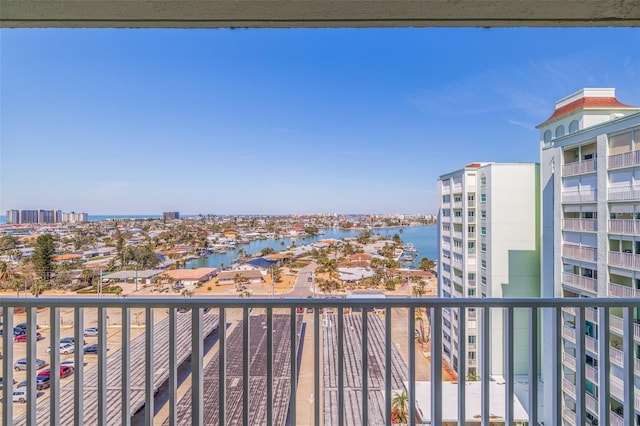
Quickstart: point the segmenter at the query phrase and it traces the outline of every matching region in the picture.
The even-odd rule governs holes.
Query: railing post
[[[50,307],[50,359],[51,373],[59,371],[60,359],[59,343],[60,341],[60,307]],[[50,411],[49,415],[50,419],[50,426],[60,426],[60,408],[59,404],[60,390],[60,373],[50,375]]]
[[[122,379],[121,388],[122,393],[121,402],[122,406],[121,417],[121,422],[122,426],[129,426],[131,422],[130,389],[130,380],[131,376],[130,372],[131,350],[130,310],[127,306],[121,308],[121,317],[122,321],[121,330],[121,336],[122,340],[121,347],[121,375]]]
[[[481,340],[482,349],[481,366],[481,422],[482,426],[490,426],[490,411],[489,407],[490,401],[490,323],[490,307],[483,307],[482,311],[481,332],[482,333]]]
[[[107,348],[107,332],[108,332],[106,324],[106,308],[101,306],[97,308],[98,332],[98,380],[97,384],[98,402],[98,423],[101,425],[106,425],[107,421]]]
[[[458,370],[458,426],[466,426],[466,383],[467,379],[466,375],[467,367],[467,359],[465,354],[467,354],[466,319],[466,308],[459,308],[458,319]],[[463,353],[463,357],[459,355]]]
[[[14,378],[13,371],[13,330],[14,326],[13,323],[14,307],[3,307],[3,348],[4,352],[3,367],[3,373],[2,408],[2,424],[9,425],[13,423],[13,405],[12,401],[13,383]]]
[[[297,321],[296,308],[291,306],[290,311],[291,315],[290,316],[291,320],[290,325],[290,346],[291,369],[290,371],[291,387],[290,402],[289,417],[291,424],[296,424],[296,404],[297,382]]]
[[[529,413],[530,411],[529,422],[530,425],[538,425],[538,309],[532,306],[529,310],[529,347],[530,351],[529,366]]]
[[[598,371],[598,420],[600,426],[610,426],[610,346],[609,342],[610,322],[610,315],[608,307],[602,307],[598,309]]]
[[[362,344],[361,348],[362,354],[362,422],[363,426],[367,426],[368,424],[368,373],[368,308],[363,306],[362,315]]]
[[[385,310],[385,420],[387,425],[391,425],[392,421],[392,412],[391,408],[392,394],[392,368],[391,364],[392,360],[392,328],[391,326],[392,312],[390,307],[386,307]]]
[[[266,313],[267,314],[266,321],[267,332],[266,341],[266,352],[267,358],[266,362],[267,388],[266,403],[267,417],[266,422],[267,426],[273,426],[273,311],[271,307],[268,307]]]
[[[314,426],[320,426],[320,405],[322,401],[320,391],[320,352],[322,349],[320,345],[320,322],[319,309],[316,305],[314,309],[314,393],[315,397],[314,406]]]
[[[432,384],[431,401],[431,424],[442,424],[442,334],[442,308],[438,306],[431,309],[432,313],[431,324],[432,329],[431,334],[432,343],[431,348],[431,380]],[[459,331],[462,325],[459,321],[458,326]]]
[[[635,381],[634,379],[635,375],[634,327],[634,319],[633,312],[634,308],[626,306],[623,310],[623,353],[624,359],[623,364],[629,368],[623,369],[624,387],[624,401],[626,402],[623,407],[624,426],[635,426],[635,399],[634,395]]]
[[[409,328],[408,339],[409,362],[408,371],[409,375],[408,379],[409,387],[408,392],[409,414],[409,425],[415,425],[416,409],[416,393],[415,378],[416,374],[415,369],[415,310],[414,306],[409,308],[408,324]],[[433,380],[432,382],[432,389],[433,387]]]
[[[145,413],[145,424],[148,426],[153,426],[154,410],[154,360],[153,351],[154,333],[153,312],[153,308],[147,306],[146,310],[145,327],[146,336],[145,334],[145,405],[144,409]]]
[[[344,391],[344,320],[342,307],[337,307],[337,316],[338,350],[338,421],[338,426],[344,426],[344,394],[339,394]]]
[[[74,375],[74,426],[84,426],[84,341],[84,313],[83,308],[76,307],[74,310],[74,324],[75,330],[74,334],[75,344],[78,349],[75,351],[74,364],[76,369]]]
[[[177,334],[177,327],[176,308],[171,306],[168,310],[169,332],[169,385],[168,389],[169,395],[169,413],[168,422],[170,426],[174,426],[177,425],[177,406],[178,402],[177,395]]]
[[[36,310],[35,306],[29,306],[26,313],[27,327],[27,339],[26,343],[27,347],[26,355],[27,359],[27,367],[26,371],[27,375],[27,407],[26,412],[27,426],[36,426],[36,414],[37,410],[36,403],[37,392],[36,385],[36,367],[37,361],[36,344],[37,322]]]
[[[250,366],[250,344],[249,340],[250,336],[250,323],[249,308],[244,307],[243,310],[243,417],[243,426],[250,426],[250,407],[249,405],[250,401],[249,396]]]
[[[514,307],[506,307],[504,313],[505,316],[504,321],[504,348],[505,392],[505,420],[506,424],[513,424],[514,420],[514,360],[513,356],[514,344]]]
[[[192,379],[192,387],[191,391],[192,395],[192,426],[199,426],[204,424],[203,393],[203,358],[204,354],[203,349],[203,312],[201,307],[194,307],[191,309],[192,319],[192,325],[191,329],[192,333],[191,375]]]
[[[575,333],[576,343],[576,367],[575,371],[576,375],[575,381],[576,391],[576,425],[584,425],[586,421],[586,417],[585,394],[586,390],[585,381],[585,364],[586,360],[585,353],[585,309],[581,306],[576,309]]]
[[[218,351],[219,355],[219,387],[218,391],[219,407],[219,426],[226,426],[226,312],[225,308],[221,307],[219,309],[219,323],[218,327],[219,347]]]

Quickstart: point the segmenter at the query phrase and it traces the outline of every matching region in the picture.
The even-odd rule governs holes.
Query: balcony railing
[[[475,200],[467,200],[467,206],[470,208],[474,208],[476,204]]]
[[[609,201],[623,201],[640,200],[640,188],[636,187],[612,187],[608,189]]]
[[[3,310],[2,424],[185,424],[351,424],[391,424],[391,404],[393,392],[406,387],[409,401],[417,401],[416,373],[417,351],[414,333],[418,308],[429,310],[431,343],[431,399],[420,399],[420,414],[417,403],[409,403],[409,425],[427,419],[432,424],[444,424],[442,392],[443,309],[475,308],[479,313],[478,338],[485,351],[473,365],[479,366],[483,402],[479,420],[488,424],[498,414],[509,424],[525,421],[536,425],[541,419],[535,409],[524,419],[514,418],[514,311],[528,309],[530,354],[546,351],[553,362],[560,364],[561,351],[538,344],[541,310],[550,310],[559,318],[562,308],[622,308],[626,322],[632,318],[637,299],[478,299],[274,299],[96,298],[1,298],[0,306]],[[97,324],[96,348],[95,357],[78,350],[74,353],[75,374],[67,379],[52,374],[50,389],[40,392],[36,388],[36,358],[46,358],[54,372],[60,370],[61,356],[56,350],[44,356],[44,346],[36,341],[37,322],[43,325],[39,332],[55,347],[63,332],[72,331],[76,342],[82,342],[84,326]],[[505,340],[504,350],[505,412],[495,413],[488,405],[491,360],[489,319],[494,309],[503,312]],[[16,353],[26,355],[26,405],[11,403],[13,378]],[[528,363],[532,380],[528,383],[529,407],[538,407],[538,356],[532,356]],[[26,344],[13,343],[12,328],[21,320],[26,320]],[[612,348],[612,362],[625,363],[635,358],[628,344],[623,352]],[[577,420],[602,407],[588,402],[573,413]],[[559,394],[565,385],[560,377],[545,385],[545,391]],[[584,349],[593,350],[588,336],[573,331],[573,340],[585,338]],[[403,316],[409,333],[391,327]],[[473,361],[461,356],[457,368],[463,372]],[[467,342],[466,327],[459,327],[456,341]],[[561,405],[552,414],[555,424],[560,424],[563,414]],[[463,397],[466,391],[465,377],[460,375],[457,386]],[[475,416],[462,405],[458,411],[464,419]],[[602,329],[600,338],[609,341],[609,329]],[[605,387],[600,396],[608,400],[610,395]]]
[[[640,256],[632,253],[609,251],[609,264],[612,266],[617,266],[625,268],[637,269],[640,270]]]
[[[592,278],[578,275],[571,273],[565,272],[562,275],[562,284],[596,293],[597,291],[597,280]]]
[[[610,169],[623,167],[635,165],[640,164],[640,151],[634,151],[608,156],[608,166]]]
[[[597,258],[597,249],[594,247],[574,245],[572,244],[563,244],[562,249],[562,255],[565,257],[593,262],[596,262]]]
[[[631,287],[626,286],[619,284],[613,283],[609,283],[609,294],[610,296],[626,298],[636,298],[640,297],[640,291]]]
[[[563,230],[570,231],[593,232],[597,231],[597,219],[575,218],[567,218],[563,220]]]
[[[564,164],[562,167],[562,176],[569,176],[593,172],[596,170],[596,159],[589,159],[587,160],[580,161]]]
[[[609,219],[609,232],[619,234],[640,235],[640,220],[628,219]]]
[[[562,202],[565,203],[594,202],[597,201],[597,192],[594,190],[584,190],[580,191],[562,191]]]

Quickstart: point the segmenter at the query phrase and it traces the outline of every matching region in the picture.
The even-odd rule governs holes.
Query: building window
[[[574,120],[570,122],[569,127],[569,134],[574,133],[578,131],[579,124],[577,120]]]
[[[461,217],[461,212],[462,214],[461,210],[454,210],[454,217]]]
[[[468,336],[468,343],[473,344],[477,343],[476,342],[476,337],[475,335],[472,335]]]
[[[471,280],[472,281],[476,279],[476,274],[474,273],[468,273],[468,280]]]
[[[483,285],[487,285],[486,284],[487,281],[486,276],[482,276],[481,278],[481,282]]]
[[[461,202],[461,196],[459,195],[455,195],[454,198],[454,202]]]
[[[486,227],[482,226],[481,229],[481,235],[485,235],[485,237],[487,233],[486,232]]]
[[[475,213],[475,211],[473,210],[469,210],[468,213],[468,217],[474,217]]]
[[[543,139],[545,143],[549,143],[551,141],[552,137],[552,133],[550,130],[546,130],[544,133]]]
[[[481,202],[486,202],[486,195],[487,194],[483,193],[481,195]]]
[[[486,260],[481,260],[481,267],[484,269],[486,269]]]
[[[481,210],[481,218],[484,219],[486,218],[486,210]]]
[[[559,125],[556,129],[555,134],[556,138],[564,136],[565,132],[565,129],[563,125]]]
[[[468,233],[475,233],[475,226],[468,226]]]
[[[475,195],[473,194],[469,194],[468,197],[468,201],[474,201],[475,199]]]
[[[481,186],[485,186],[486,184],[486,176],[484,175],[482,175],[480,179],[481,185]]]
[[[471,288],[469,289],[468,290],[468,296],[475,296],[476,292],[476,290],[472,288]]]
[[[486,247],[487,249],[486,243],[481,243],[481,250],[482,252],[486,252]]]

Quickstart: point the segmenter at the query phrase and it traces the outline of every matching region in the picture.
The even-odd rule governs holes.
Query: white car
[[[84,334],[85,337],[94,336],[98,336],[98,334],[99,332],[97,327],[90,327],[85,329],[83,334]]]
[[[27,392],[25,388],[21,388],[13,390],[12,399],[13,402],[26,403],[27,399]],[[0,393],[0,401],[2,400],[2,396]]]
[[[62,354],[69,354],[74,353],[75,349],[75,345],[68,343],[61,343],[59,346],[59,353]],[[51,349],[50,346],[47,350],[48,354],[51,350]]]

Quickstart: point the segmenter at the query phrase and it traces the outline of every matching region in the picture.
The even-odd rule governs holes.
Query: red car
[[[68,365],[61,365],[59,368],[60,373],[60,377],[63,378],[67,377],[72,374],[73,374],[74,370],[74,368]],[[50,377],[51,373],[50,369],[45,369],[38,373],[38,376],[41,376]]]
[[[26,342],[27,340],[27,334],[22,334],[20,335],[16,335],[14,338],[14,342]],[[42,338],[42,337],[41,333],[37,332],[36,335],[36,340],[41,340]]]

